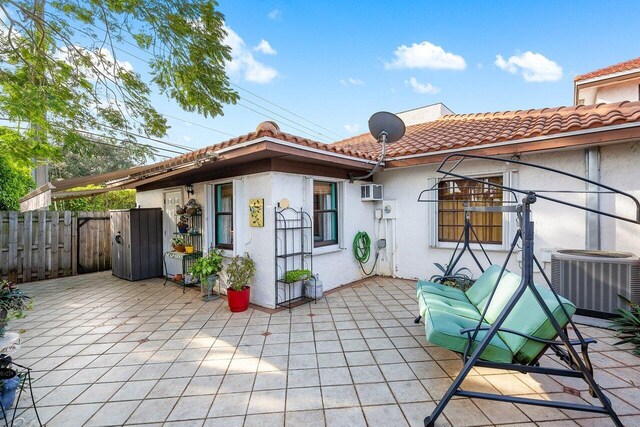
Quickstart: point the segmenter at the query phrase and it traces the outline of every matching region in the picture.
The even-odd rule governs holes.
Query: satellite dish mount
[[[361,180],[369,178],[374,174],[385,159],[386,151],[386,144],[395,142],[402,138],[405,132],[405,124],[398,116],[392,113],[381,111],[372,115],[368,122],[370,132],[382,146],[382,150],[380,158],[371,171],[365,175],[357,177],[350,173],[350,184],[357,180]]]

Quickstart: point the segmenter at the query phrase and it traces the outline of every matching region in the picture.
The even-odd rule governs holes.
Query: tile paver
[[[133,283],[117,279],[106,272],[21,285],[36,300],[36,306],[26,319],[14,321],[11,327],[24,329],[22,347],[14,360],[33,367],[34,391],[42,420],[49,426],[151,425],[184,426],[365,426],[420,426],[462,366],[457,355],[426,343],[423,326],[412,323],[416,308],[414,283],[405,280],[374,277],[332,293],[313,304],[271,314],[252,309],[243,313],[230,314],[224,299],[204,304],[196,290],[183,291],[154,279]],[[640,425],[640,359],[624,347],[617,347],[612,332],[584,326],[581,333],[598,338],[592,360],[598,369],[595,373],[626,425]],[[596,415],[529,406],[455,398],[439,421],[441,425],[603,425],[608,419]],[[463,384],[468,389],[540,398],[557,398],[568,401],[593,402],[584,384],[574,379],[563,379],[476,368]],[[21,402],[22,416],[29,420],[34,414],[28,402]],[[545,354],[541,362],[556,365],[556,359]],[[567,388],[580,396],[564,393]]]

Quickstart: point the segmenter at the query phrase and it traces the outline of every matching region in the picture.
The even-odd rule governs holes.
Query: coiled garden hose
[[[364,274],[368,276],[372,274],[375,268],[377,261],[378,257],[378,253],[376,253],[375,260],[371,270],[367,273],[364,268],[364,264],[365,264],[370,260],[371,252],[371,240],[367,232],[359,231],[356,235],[353,242],[353,248],[354,256],[359,263],[360,267]]]

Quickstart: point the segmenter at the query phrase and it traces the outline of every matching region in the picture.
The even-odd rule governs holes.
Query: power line
[[[151,145],[129,140],[118,138],[112,136],[99,134],[92,132],[84,130],[76,129],[60,125],[54,125],[54,126],[78,132],[87,134],[93,136],[107,139],[111,139],[122,142],[151,149],[152,151],[159,150],[176,154],[181,155],[186,153],[180,152],[160,147],[156,147]],[[100,142],[90,139],[87,140],[89,141],[105,145],[109,145],[118,148],[124,148],[121,146],[111,144],[104,142]],[[23,128],[16,126],[3,126],[15,130],[22,130]],[[4,118],[0,118],[0,120],[12,122],[10,119]],[[158,153],[154,153],[154,155],[163,156]],[[162,157],[170,158],[166,156]]]
[[[339,138],[343,138],[343,136],[314,122],[307,119],[289,110],[254,93],[245,88],[242,87],[230,81],[230,85],[231,85],[260,99],[286,112],[307,122],[312,124],[317,127],[331,133]]]
[[[288,113],[340,138],[343,138],[343,136],[320,125],[299,115],[240,86],[230,81],[229,84],[238,88]],[[249,100],[244,100],[266,111],[303,128],[310,130],[313,134],[308,133],[289,124],[293,129],[311,136],[312,138],[318,138],[312,134],[320,135],[331,140],[332,138],[322,133],[312,129],[300,123],[285,117],[267,108]],[[163,113],[164,115],[187,123],[196,125],[229,136],[234,137],[234,135],[224,132],[202,125],[197,124],[186,120]],[[137,59],[150,66],[148,59],[144,59],[130,52],[118,47],[111,45],[114,50],[116,49]],[[123,39],[121,41],[137,49],[150,55],[154,55],[153,53],[127,40]],[[263,116],[273,120],[273,118],[245,106],[244,107]],[[106,30],[93,24],[88,24],[95,28],[106,33]],[[83,31],[71,26],[74,30],[82,32],[86,35]]]
[[[273,117],[270,116],[254,109],[243,104],[239,102],[236,104],[244,108],[262,116],[269,119],[274,120]],[[289,124],[292,128],[299,132],[310,136],[314,138],[318,138],[312,134]]]

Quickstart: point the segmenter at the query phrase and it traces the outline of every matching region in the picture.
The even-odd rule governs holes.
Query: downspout
[[[601,231],[600,215],[592,212],[586,212],[585,248],[591,250],[601,250]],[[593,147],[585,150],[585,174],[587,179],[600,182],[600,147]],[[586,191],[592,191],[592,193],[586,193],[586,207],[597,210],[600,210],[600,189],[597,185],[586,183]]]

